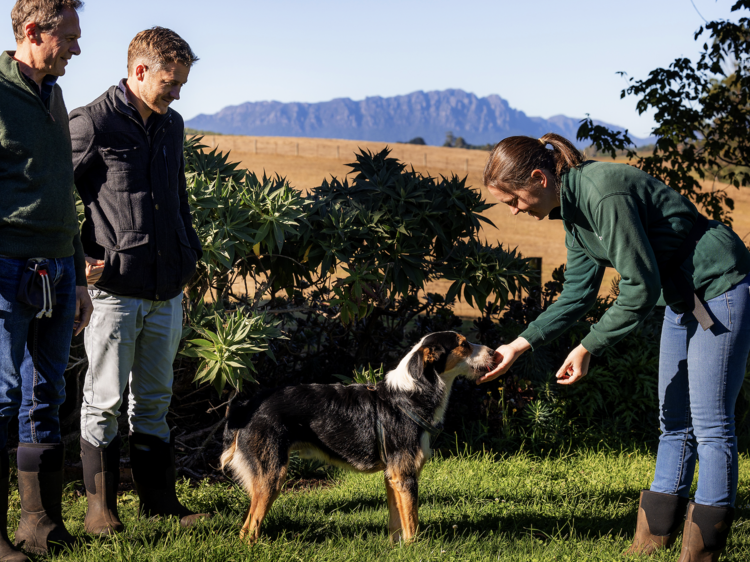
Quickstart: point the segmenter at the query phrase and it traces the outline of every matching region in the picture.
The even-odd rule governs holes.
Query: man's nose
[[[75,40],[71,45],[70,49],[69,49],[72,54],[75,55],[80,55],[81,53],[81,49],[78,40]]]

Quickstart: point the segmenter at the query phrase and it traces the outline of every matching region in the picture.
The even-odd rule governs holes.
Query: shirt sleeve
[[[74,173],[74,180],[78,190],[78,180],[89,166],[95,153],[93,149],[95,134],[93,124],[87,114],[81,108],[70,113],[69,126],[71,138]],[[79,230],[74,239],[74,259],[76,274],[76,286],[87,286],[85,271],[85,256]]]
[[[587,256],[571,234],[566,232],[567,261],[563,289],[558,299],[543,312],[537,319],[530,323],[528,327],[520,336],[527,340],[533,349],[541,345],[548,343],[560,335],[583,316],[595,304],[605,268],[597,264]]]
[[[70,113],[69,125],[72,147],[74,174],[74,178],[77,184],[79,179],[86,171],[90,166],[98,151],[94,150],[95,132],[93,124],[90,118],[83,109],[77,109]]]
[[[646,218],[634,197],[626,193],[609,195],[600,201],[594,213],[595,226],[598,230],[610,262],[621,277],[618,297],[582,342],[585,348],[594,355],[598,355],[605,347],[615,344],[642,322],[658,302],[661,292],[661,283],[658,264],[644,225]]]

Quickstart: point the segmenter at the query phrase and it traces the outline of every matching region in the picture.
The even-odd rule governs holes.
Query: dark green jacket
[[[567,263],[564,287],[560,297],[521,334],[533,347],[552,341],[584,315],[595,304],[605,267],[613,267],[622,278],[617,299],[581,342],[592,355],[599,355],[605,347],[614,344],[639,325],[657,304],[670,305],[677,313],[687,311],[672,282],[661,278],[658,265],[668,261],[692,228],[698,211],[692,203],[672,189],[637,168],[624,164],[588,162],[561,177],[561,204],[549,217],[562,219],[566,233]],[[717,221],[710,221],[709,228],[681,268],[699,296],[707,300],[723,294],[750,273],[750,252],[732,230]]]
[[[47,106],[23,77],[18,64],[7,51],[0,56],[0,255],[17,258],[45,257],[50,258],[63,258],[75,255],[77,285],[86,285],[84,256],[80,238],[75,204],[71,141],[68,126],[68,118],[60,87],[55,85]]]

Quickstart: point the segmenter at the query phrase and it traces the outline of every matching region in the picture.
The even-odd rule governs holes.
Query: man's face
[[[81,51],[78,43],[81,33],[78,16],[75,10],[66,7],[62,12],[62,19],[57,28],[49,32],[43,32],[39,33],[40,41],[36,44],[38,57],[35,57],[40,66],[36,69],[55,76],[63,76],[69,60],[75,55],[79,55]]]
[[[187,82],[190,69],[183,64],[174,62],[163,66],[156,71],[146,68],[142,74],[143,78],[140,88],[139,97],[151,110],[159,114],[165,114],[172,101],[180,99],[181,87]]]

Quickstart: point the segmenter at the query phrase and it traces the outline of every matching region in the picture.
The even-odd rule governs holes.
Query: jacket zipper
[[[167,186],[169,182],[169,170],[167,154],[166,149],[166,145],[163,145],[163,151],[165,166],[167,177]]]

